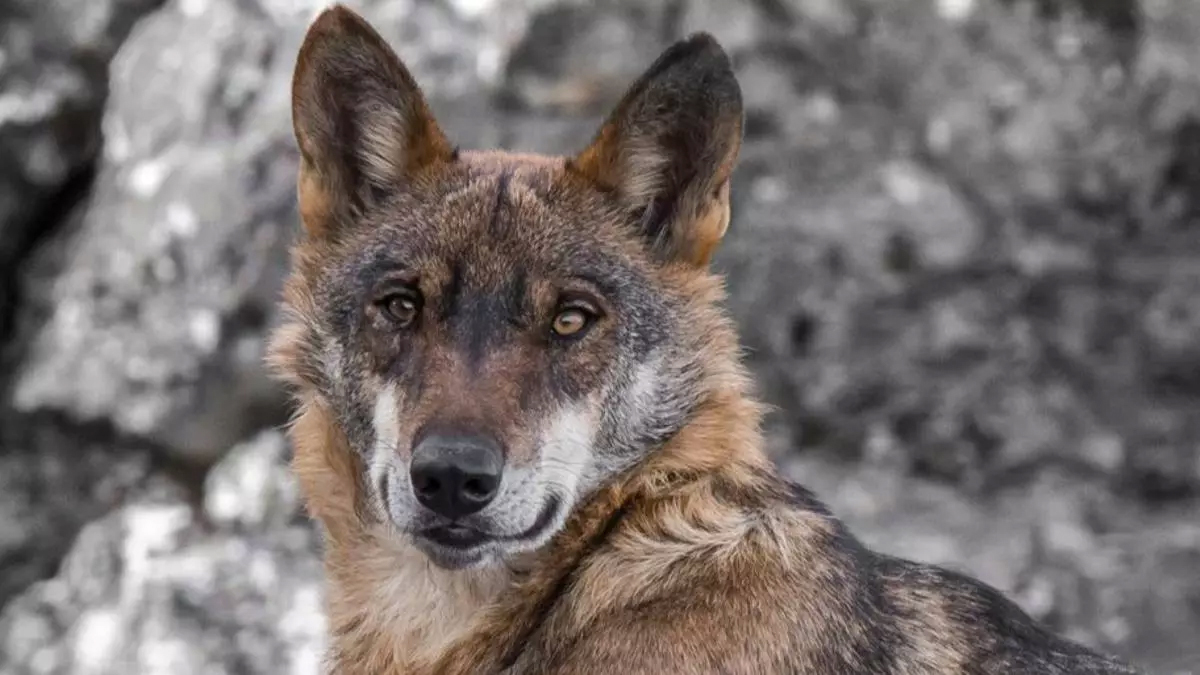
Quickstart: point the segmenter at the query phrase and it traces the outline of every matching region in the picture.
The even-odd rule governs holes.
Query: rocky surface
[[[31,583],[51,575],[81,529],[139,491],[160,489],[167,474],[153,449],[115,437],[100,425],[75,425],[55,414],[40,414],[26,418],[3,418],[0,427],[0,561],[0,606]]]
[[[1200,672],[1200,424],[1192,411],[1200,401],[1200,7],[1173,1],[785,0],[580,3],[574,0],[361,0],[353,3],[390,39],[422,83],[446,129],[463,146],[563,152],[582,146],[607,107],[668,41],[698,28],[713,31],[734,57],[749,113],[730,236],[718,259],[762,390],[779,409],[770,426],[779,461],[832,504],[877,548],[965,568],[1010,592],[1031,611],[1074,637],[1136,659],[1156,672]],[[313,672],[321,638],[315,540],[298,518],[277,432],[287,406],[259,365],[295,223],[294,170],[287,88],[296,48],[320,0],[53,1],[6,4],[0,27],[0,268],[21,292],[3,358],[5,411],[0,416],[0,604],[10,597],[0,619],[0,673]],[[0,279],[0,305],[13,288]]]
[[[287,446],[279,432],[265,432],[232,449],[205,481],[206,497],[201,508],[165,495],[141,494],[84,529],[55,578],[34,585],[0,612],[0,671],[7,673],[153,674],[190,675],[245,672],[317,675],[324,643],[320,565],[312,530],[301,516],[296,490],[286,469]]]
[[[161,0],[96,0],[84,3],[55,0],[13,0],[0,6],[0,333],[6,333],[15,300],[11,270],[37,237],[52,226],[62,202],[74,199],[87,180],[100,145],[100,121],[106,99],[108,63],[138,18],[152,10]]]

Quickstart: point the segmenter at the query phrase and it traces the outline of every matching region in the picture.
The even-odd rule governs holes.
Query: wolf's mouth
[[[551,495],[547,500],[541,512],[531,527],[515,535],[495,537],[503,541],[520,541],[538,538],[551,524],[555,520],[562,502],[556,495]]]
[[[446,525],[431,528],[421,531],[418,535],[440,546],[455,549],[471,549],[488,541],[489,537],[478,530],[458,525]]]
[[[482,552],[477,550],[490,543],[515,542],[539,539],[557,518],[562,502],[558,497],[552,495],[547,500],[534,523],[526,530],[511,535],[493,534],[460,524],[443,524],[418,531],[416,535],[426,553],[438,563],[447,567],[459,567],[482,558]]]

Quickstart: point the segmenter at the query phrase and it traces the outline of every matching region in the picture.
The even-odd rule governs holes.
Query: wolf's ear
[[[613,192],[643,226],[657,253],[667,259],[686,261],[697,266],[706,266],[730,222],[729,182],[741,143],[743,114],[740,88],[726,54],[712,36],[701,32],[670,46],[628,90],[590,144],[569,165],[605,191]]]
[[[322,12],[310,26],[298,55],[292,83],[293,128],[301,156],[299,195],[301,217],[309,234],[326,235],[348,221],[368,203],[436,162],[449,160],[454,150],[437,124],[412,75],[379,34],[360,16],[340,4]]]

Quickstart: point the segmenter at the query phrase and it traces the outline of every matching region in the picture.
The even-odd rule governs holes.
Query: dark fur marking
[[[390,502],[390,474],[386,471],[382,473],[377,489],[382,505],[384,512],[390,512],[391,507]]]
[[[507,194],[512,176],[513,172],[511,168],[506,168],[499,174],[496,198],[493,208],[488,227],[488,232],[495,236],[500,236],[503,232],[503,217],[504,208],[507,202]]]
[[[449,321],[458,310],[462,300],[464,268],[461,260],[456,260],[451,264],[449,280],[442,290],[440,306],[440,319],[444,322]]]
[[[665,245],[669,230],[669,225],[674,213],[674,199],[662,201],[653,198],[642,211],[638,218],[640,231],[654,249],[660,249]]]
[[[802,485],[798,483],[787,481],[786,485],[788,492],[789,501],[797,507],[823,516],[832,517],[832,513],[826,505],[818,499],[814,493]]]
[[[519,268],[513,271],[510,283],[508,285],[508,292],[506,305],[507,319],[516,329],[525,329],[529,327],[530,316],[528,278],[526,270]]]
[[[519,409],[524,412],[531,410],[534,406],[538,393],[538,389],[544,387],[544,383],[541,376],[523,378],[518,384],[518,389],[517,404]]]
[[[473,370],[477,371],[492,347],[500,342],[508,328],[508,323],[505,319],[506,299],[504,292],[473,292],[465,295],[457,314],[452,318],[453,332],[455,343],[461,345],[464,350],[467,360]]]

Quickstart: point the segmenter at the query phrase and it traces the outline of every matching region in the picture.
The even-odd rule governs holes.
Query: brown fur
[[[297,140],[302,152],[298,189],[305,235],[297,247],[284,300],[287,313],[272,342],[271,364],[297,392],[294,466],[310,513],[324,529],[331,633],[330,668],[339,675],[542,673],[578,674],[743,673],[1076,673],[1133,672],[1047,633],[992,589],[966,577],[866,551],[810,494],[778,477],[762,450],[761,407],[753,398],[719,280],[706,267],[729,222],[729,183],[741,138],[741,101],[727,59],[710,37],[698,36],[673,48],[633,86],[587,148],[571,159],[452,150],[404,66],[364,20],[337,6],[317,18],[299,55],[293,89]],[[588,489],[547,543],[493,565],[452,570],[433,564],[373,495],[363,447],[373,432],[359,421],[371,396],[386,423],[396,408],[394,461],[405,461],[418,426],[451,423],[489,430],[509,446],[509,462],[516,468],[539,466],[537,434],[565,398],[587,413],[578,424],[595,424],[614,403],[602,395],[615,387],[630,396],[666,377],[677,403],[659,401],[664,391],[643,392],[671,430]],[[634,385],[617,383],[611,369],[630,358],[618,328],[650,309],[622,307],[599,290],[585,288],[606,311],[580,347],[552,358],[539,338],[482,341],[492,327],[485,320],[460,335],[451,330],[456,284],[493,292],[530,269],[579,258],[579,246],[617,260],[671,306],[661,315],[674,351],[645,348]],[[427,306],[444,314],[400,334],[369,305],[345,320],[346,300],[335,293],[338,280],[363,277],[363,254],[402,240],[414,246],[408,262]],[[532,275],[519,314],[537,323],[552,314],[560,280]],[[402,390],[396,360],[420,344],[421,383]],[[549,372],[559,372],[564,395],[536,389]],[[472,253],[482,238],[493,242],[492,257]],[[403,218],[425,223],[389,234]],[[650,365],[668,357],[680,365],[657,371]],[[526,335],[522,318],[510,334]],[[501,233],[493,223],[507,213]]]

